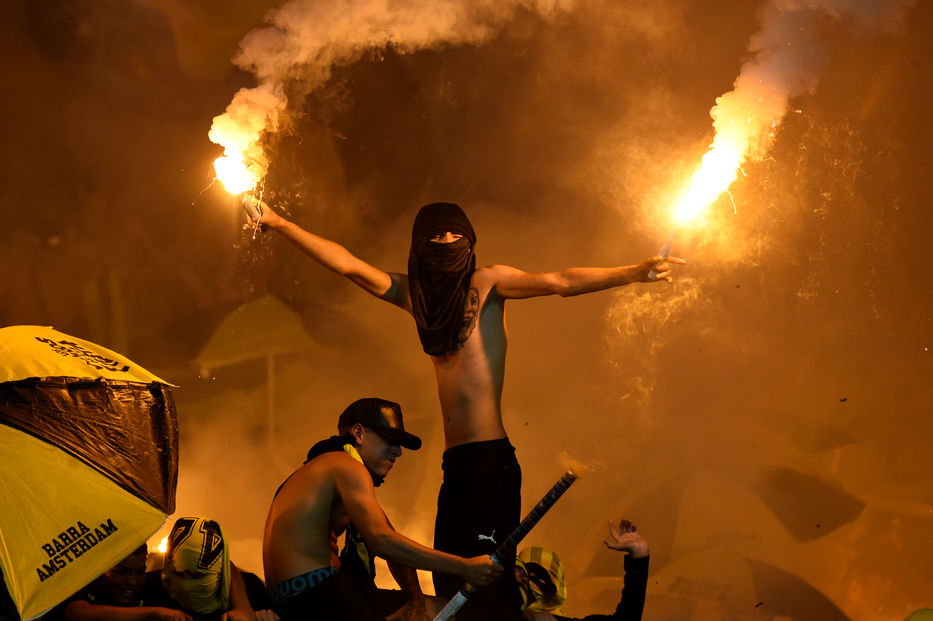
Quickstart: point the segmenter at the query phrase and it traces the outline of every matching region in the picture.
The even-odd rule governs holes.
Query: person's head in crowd
[[[198,517],[177,518],[169,535],[162,572],[162,582],[169,595],[186,609],[197,613],[208,614],[221,610],[226,611],[230,606],[230,591],[231,567],[228,544],[219,524],[214,521]]]
[[[349,435],[360,458],[373,477],[375,483],[379,483],[388,473],[401,453],[402,447],[412,450],[420,449],[422,442],[418,437],[405,430],[400,404],[391,401],[372,397],[360,399],[352,403],[343,411],[338,420],[338,433],[345,437]]]
[[[526,547],[518,553],[515,563],[515,578],[518,583],[523,602],[522,608],[525,613],[549,613],[562,615],[560,608],[567,598],[567,592],[563,567],[559,558],[553,550],[541,547]]]
[[[132,606],[138,604],[145,579],[147,552],[146,544],[142,544],[128,556],[96,579],[91,585],[92,599],[100,599],[96,603],[119,606]]]
[[[923,609],[918,609],[910,613],[905,617],[905,621],[933,621],[933,608],[921,608]]]

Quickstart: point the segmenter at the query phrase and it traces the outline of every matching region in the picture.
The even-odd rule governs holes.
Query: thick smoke
[[[366,54],[376,52],[390,46],[401,54],[444,45],[480,44],[489,39],[519,10],[533,10],[545,16],[555,15],[571,7],[573,0],[498,0],[397,3],[384,0],[323,2],[311,0],[291,0],[267,15],[268,24],[245,35],[234,61],[238,67],[254,73],[260,85],[238,91],[224,113],[216,118],[208,137],[225,148],[225,155],[243,160],[254,180],[262,180],[269,165],[263,149],[263,140],[287,125],[287,110],[290,103],[295,110],[307,94],[327,81],[334,67],[354,62]]]
[[[821,23],[826,17],[869,30],[888,29],[901,23],[906,8],[912,4],[912,0],[772,0],[761,9],[761,30],[750,38],[749,46],[750,58],[744,63],[731,91],[719,97],[711,111],[716,135],[713,146],[722,140],[745,145],[749,158],[758,159],[764,157],[774,135],[773,130],[786,114],[790,98],[812,92],[817,85],[826,50],[823,41]]]
[[[718,97],[710,113],[716,133],[697,176],[705,174],[708,162],[725,159],[720,153],[734,153],[739,167],[746,163],[761,161],[769,155],[778,127],[788,112],[791,99],[813,92],[818,85],[821,68],[830,50],[826,39],[841,26],[871,34],[892,29],[902,24],[905,12],[913,0],[771,0],[759,10],[761,29],[750,38],[748,49],[750,56],[742,65],[732,90]],[[657,367],[656,354],[662,345],[665,326],[690,309],[699,301],[709,306],[702,281],[691,280],[680,285],[669,296],[616,294],[616,300],[609,313],[609,343],[639,344],[644,360],[642,373],[628,378],[620,393],[625,399],[635,395],[643,404],[651,396]],[[737,239],[735,227],[725,226],[714,218],[709,218],[695,231],[681,231],[697,238],[697,243],[708,261],[749,264],[756,263],[762,240]],[[721,187],[731,185],[739,171],[731,168]]]

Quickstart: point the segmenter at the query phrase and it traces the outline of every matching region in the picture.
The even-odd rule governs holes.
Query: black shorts
[[[443,454],[443,482],[439,493],[435,528],[434,547],[439,550],[465,557],[491,554],[511,533],[520,523],[521,499],[521,471],[515,455],[515,450],[507,438],[478,442],[455,446]],[[505,561],[505,570],[501,578],[494,583],[477,591],[464,607],[458,619],[478,618],[483,620],[520,618],[521,599],[513,574],[514,557]],[[439,596],[450,597],[463,585],[463,579],[453,575],[433,573],[434,588]]]
[[[282,621],[384,621],[386,616],[373,608],[356,589],[351,578],[342,572],[337,571],[314,585],[299,589],[291,588],[281,589],[277,587],[276,591],[289,594],[273,602],[272,608],[279,616]]]

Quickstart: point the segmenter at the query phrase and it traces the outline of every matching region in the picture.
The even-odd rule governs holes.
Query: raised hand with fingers
[[[637,533],[637,527],[634,522],[627,518],[622,518],[617,527],[612,520],[609,520],[609,538],[603,542],[609,548],[615,550],[629,553],[636,558],[644,557],[649,555],[649,548],[647,543],[641,535]]]

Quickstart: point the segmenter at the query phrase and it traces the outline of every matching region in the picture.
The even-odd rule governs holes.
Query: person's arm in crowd
[[[615,621],[640,621],[643,613],[646,594],[650,551],[647,542],[637,531],[637,527],[630,519],[621,519],[618,528],[611,519],[609,523],[609,538],[603,542],[610,549],[626,553],[624,564],[625,574],[621,599],[611,619]]]
[[[429,618],[426,609],[426,600],[418,579],[416,569],[391,561],[386,561],[391,574],[406,597],[406,604],[390,618],[397,618],[405,621]]]
[[[191,617],[182,611],[163,607],[135,607],[113,606],[94,604],[85,600],[76,600],[67,605],[63,612],[63,618],[67,621],[192,621]]]
[[[418,579],[417,570],[413,568],[391,561],[387,561],[388,568],[392,576],[406,597],[406,599],[411,608],[421,611],[425,611],[425,597]],[[389,521],[389,527],[394,528]]]
[[[641,621],[643,612],[646,594],[650,553],[648,544],[638,532],[636,526],[630,519],[621,519],[618,526],[609,520],[609,538],[603,541],[609,549],[626,553],[624,560],[624,578],[621,599],[613,615],[597,614],[588,615],[575,621]],[[567,617],[539,613],[525,616],[528,621],[574,621]]]
[[[256,621],[256,615],[249,602],[244,580],[239,571],[233,563],[231,563],[230,607],[221,617],[221,621]]]

